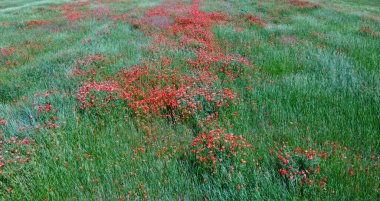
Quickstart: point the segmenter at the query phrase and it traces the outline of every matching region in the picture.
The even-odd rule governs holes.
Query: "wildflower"
[[[300,183],[301,185],[305,183],[306,179],[306,177],[300,181]]]
[[[282,174],[280,175],[284,175],[282,176],[289,174],[289,172],[287,170],[281,169],[278,171]]]
[[[317,170],[315,170],[315,172],[317,175],[320,171],[320,165],[319,167],[318,165]]]
[[[49,112],[52,108],[52,105],[48,104],[44,106],[45,111]]]
[[[28,139],[28,137],[25,137],[23,141],[25,145],[26,144],[29,144],[30,143]]]

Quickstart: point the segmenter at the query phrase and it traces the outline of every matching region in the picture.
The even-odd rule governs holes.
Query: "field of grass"
[[[113,0],[91,1],[47,0],[0,0],[0,200],[380,200],[380,68],[380,2],[375,0],[182,0]]]

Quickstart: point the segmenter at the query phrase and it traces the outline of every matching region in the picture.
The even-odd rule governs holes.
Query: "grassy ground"
[[[379,168],[380,146],[380,6],[377,1],[363,0],[323,0],[197,1],[97,1],[74,3],[63,0],[19,1],[1,0],[0,8],[0,198],[6,200],[250,200],[380,200],[380,172]]]

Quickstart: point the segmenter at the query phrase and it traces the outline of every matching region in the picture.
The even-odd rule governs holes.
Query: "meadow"
[[[165,0],[112,0],[90,1],[48,0],[0,0],[0,200],[380,200],[380,1],[374,0]]]

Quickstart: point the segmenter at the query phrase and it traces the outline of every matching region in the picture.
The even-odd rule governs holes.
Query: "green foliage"
[[[326,0],[246,1],[200,1],[200,11],[189,1],[162,4],[158,1],[94,1],[77,3],[63,1],[1,1],[0,10],[0,179],[0,200],[119,200],[349,200],[376,200],[380,197],[379,141],[380,89],[380,25],[379,21],[380,9],[378,1]],[[194,13],[202,17],[197,19],[189,17]],[[160,8],[169,12],[162,17]],[[196,29],[187,30],[196,23]]]

